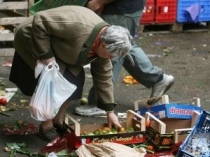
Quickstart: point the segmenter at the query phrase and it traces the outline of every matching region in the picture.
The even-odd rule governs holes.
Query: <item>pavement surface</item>
[[[210,34],[206,31],[202,32],[182,33],[149,33],[139,34],[139,36],[136,40],[150,58],[153,64],[163,69],[168,74],[172,74],[175,78],[175,83],[171,89],[167,93],[169,96],[171,102],[184,102],[191,103],[191,99],[194,97],[200,97],[202,106],[206,110],[210,111],[210,78],[209,80],[210,72],[209,68],[210,66]],[[142,108],[146,103],[146,99],[147,99],[150,94],[151,90],[141,85],[127,85],[122,82],[123,78],[129,74],[122,68],[118,81],[115,85],[115,98],[118,105],[115,112],[123,113],[130,109],[134,110],[133,102],[137,100],[145,100],[142,103]],[[9,125],[13,124],[18,120],[23,120],[37,125],[41,122],[32,119],[27,108],[30,98],[23,95],[18,90],[15,95],[10,100],[7,107],[9,107],[15,104],[19,107],[16,110],[7,112],[10,116],[0,115],[0,124],[5,124]],[[9,153],[4,151],[5,144],[15,142],[22,143],[24,142],[32,152],[36,152],[48,143],[44,141],[35,134],[29,135],[6,135],[2,132],[0,132],[0,157],[8,157]],[[10,66],[2,66],[3,63],[10,63],[12,59],[12,55],[8,57],[0,56],[0,77],[1,89],[16,87],[13,83],[9,82],[8,78],[10,70]],[[76,115],[74,111],[76,106],[81,105],[77,100],[69,106],[68,113],[83,124],[102,123],[106,123],[106,118],[102,117],[85,117]],[[88,91],[92,85],[91,76],[87,67],[86,72],[86,79],[83,96],[87,98]],[[25,155],[17,154],[17,157],[27,156]]]

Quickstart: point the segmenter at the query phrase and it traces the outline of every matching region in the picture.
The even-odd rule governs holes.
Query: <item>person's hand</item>
[[[97,11],[100,10],[103,5],[103,4],[100,3],[100,0],[92,0],[87,3],[87,7],[93,11]]]
[[[108,127],[112,128],[112,126],[115,126],[117,128],[121,128],[122,127],[120,123],[118,118],[114,112],[107,112],[107,117]]]
[[[42,59],[41,62],[42,64],[47,65],[52,62],[56,60],[55,59],[53,56],[52,58],[46,59]]]

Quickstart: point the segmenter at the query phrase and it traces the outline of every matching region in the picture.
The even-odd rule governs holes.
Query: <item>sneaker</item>
[[[76,107],[75,112],[80,115],[85,116],[102,116],[106,115],[106,112],[103,110],[91,105],[82,105],[84,106]]]
[[[153,105],[161,99],[161,96],[165,94],[170,88],[173,85],[174,81],[174,77],[171,75],[169,75],[163,74],[163,79],[159,82],[155,84],[152,88],[152,92],[150,96],[150,98],[147,102],[148,105]]]

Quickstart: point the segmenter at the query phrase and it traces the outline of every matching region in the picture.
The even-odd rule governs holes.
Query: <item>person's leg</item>
[[[131,76],[132,76],[139,82],[143,85],[149,88],[153,87],[159,78],[163,73],[163,71],[159,68],[155,66],[153,66],[149,59],[142,49],[139,47],[134,45],[130,51],[130,53],[134,61],[134,67],[131,63],[129,58],[127,57],[125,57],[124,61],[123,66],[128,72]]]
[[[148,88],[152,88],[152,92],[151,93],[150,98],[147,102],[147,105],[152,105],[159,101],[162,95],[173,85],[174,81],[174,77],[170,75],[164,74],[164,72],[159,67],[155,66],[153,66],[149,59],[142,49],[139,47],[134,45],[130,52],[131,55],[135,63],[134,67],[131,63],[130,59],[127,56],[124,61],[123,66],[131,76],[132,76],[139,82],[143,85]]]

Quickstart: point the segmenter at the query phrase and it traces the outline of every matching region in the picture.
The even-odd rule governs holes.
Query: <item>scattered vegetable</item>
[[[14,123],[16,124],[9,125],[5,124],[1,124],[0,126],[0,130],[6,135],[12,135],[16,134],[21,135],[32,134],[36,134],[38,131],[38,126],[34,125],[36,124],[29,123],[26,121],[20,120],[18,120]]]
[[[95,131],[91,132],[85,131],[81,131],[80,135],[83,136],[99,135],[115,134],[120,133],[127,133],[136,131],[134,130],[135,129],[131,127],[126,129],[124,127],[118,128],[120,129],[105,127],[104,127],[100,129],[96,129]]]
[[[140,83],[131,76],[125,76],[123,80],[123,83],[128,84],[138,84]]]
[[[152,154],[154,154],[154,147],[152,145],[145,143],[143,144],[136,144],[138,145],[135,144],[130,147],[137,148],[139,149],[140,148],[145,148],[147,153]]]
[[[87,98],[84,97],[80,99],[80,103],[83,104],[88,104],[88,102]]]
[[[151,123],[150,119],[149,121],[148,119],[146,122],[146,127],[149,127]]]
[[[4,147],[4,151],[9,152],[10,152],[10,156],[9,154],[10,157],[15,157],[16,155],[16,153],[24,154],[30,156],[30,157],[33,156],[37,156],[39,155],[40,157],[45,155],[42,155],[37,152],[30,152],[28,148],[25,143],[7,143],[5,149]]]
[[[6,106],[8,103],[6,99],[4,98],[0,98],[0,105]]]
[[[8,114],[0,111],[0,115],[1,114],[5,116],[11,116]]]
[[[148,145],[147,148],[149,150],[154,150],[153,146],[152,145]]]

